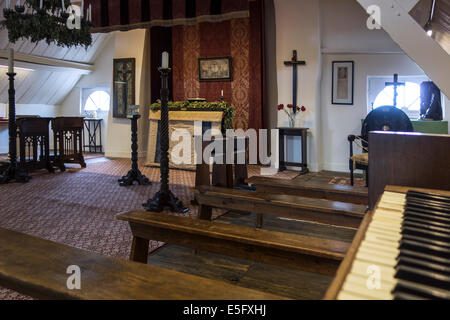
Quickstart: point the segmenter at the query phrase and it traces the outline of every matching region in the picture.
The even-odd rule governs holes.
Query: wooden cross
[[[293,110],[294,114],[296,112],[296,108],[295,107],[297,104],[297,65],[304,65],[307,63],[304,61],[298,61],[297,58],[297,51],[293,49],[293,57],[292,55],[291,61],[286,61],[283,63],[287,66],[292,66],[293,68]]]
[[[392,86],[394,87],[394,91],[393,106],[396,107],[397,107],[397,102],[398,92],[397,90],[398,86],[405,86],[405,83],[403,82],[398,82],[398,74],[394,74],[394,81],[392,82],[387,82],[386,81],[385,86]]]

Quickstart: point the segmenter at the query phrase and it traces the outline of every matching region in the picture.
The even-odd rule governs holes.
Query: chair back
[[[402,110],[392,106],[381,106],[371,111],[365,119],[363,123],[361,131],[361,135],[364,140],[368,141],[368,136],[370,131],[389,131],[410,132],[414,132],[413,127],[411,122],[408,116]]]

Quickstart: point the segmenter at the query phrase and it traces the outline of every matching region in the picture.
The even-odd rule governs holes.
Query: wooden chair
[[[365,119],[363,123],[360,136],[354,135],[349,135],[348,140],[350,144],[350,155],[349,164],[351,183],[352,187],[354,184],[354,170],[360,169],[365,171],[366,179],[366,186],[368,186],[369,154],[369,143],[368,139],[370,131],[391,131],[412,132],[413,130],[412,124],[409,118],[402,110],[392,106],[381,106],[371,111]],[[354,155],[353,150],[353,142],[363,149],[363,154]]]
[[[81,167],[86,167],[82,151],[83,145],[82,137],[83,129],[83,117],[57,117],[52,120],[52,129],[54,133],[54,153],[53,162],[55,166],[59,167],[61,171],[65,171],[65,167],[64,163],[77,163],[81,165]]]

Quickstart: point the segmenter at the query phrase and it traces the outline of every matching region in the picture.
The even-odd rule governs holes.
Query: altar
[[[209,129],[222,131],[222,124],[224,116],[224,111],[188,110],[180,110],[178,111],[169,111],[169,167],[174,168],[190,170],[195,170],[194,149],[194,132],[198,133],[201,132],[202,134]],[[159,167],[160,151],[160,140],[159,131],[161,112],[157,110],[149,112],[149,131],[148,150],[146,162],[146,166],[155,166]],[[171,141],[172,133],[178,129],[182,129],[186,130],[190,133],[191,141],[191,159],[190,164],[174,164],[171,158],[171,152],[173,147],[179,143],[178,141]]]

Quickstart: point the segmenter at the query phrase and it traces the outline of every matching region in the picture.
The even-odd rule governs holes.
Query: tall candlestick
[[[164,51],[162,54],[162,63],[161,67],[165,69],[167,69],[168,68],[169,56],[168,52]]]
[[[8,63],[9,61],[8,68],[8,73],[14,73],[14,52],[12,48],[9,48],[8,53]]]

